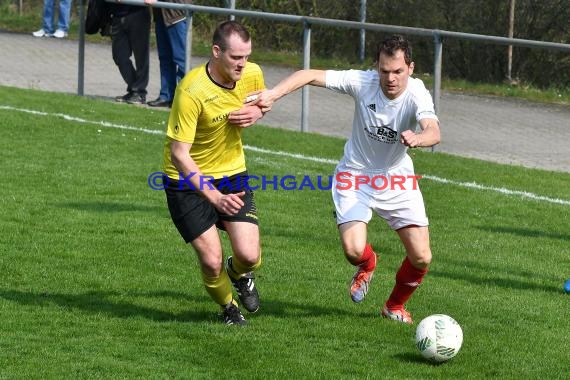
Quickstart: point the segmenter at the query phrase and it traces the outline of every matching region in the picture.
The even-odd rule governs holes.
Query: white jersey
[[[350,95],[354,98],[355,106],[352,135],[345,145],[344,156],[339,165],[356,171],[375,172],[386,172],[390,169],[398,166],[406,155],[407,147],[400,142],[400,136],[403,131],[408,130],[417,131],[419,119],[429,118],[437,120],[431,95],[420,79],[410,78],[406,89],[398,98],[391,100],[384,95],[380,87],[379,76],[378,72],[374,70],[351,70],[341,71],[327,70],[326,75],[326,88]]]

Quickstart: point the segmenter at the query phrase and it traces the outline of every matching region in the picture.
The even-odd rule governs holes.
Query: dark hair
[[[389,56],[394,56],[398,50],[402,50],[404,53],[405,64],[410,65],[412,61],[412,49],[409,43],[403,36],[399,35],[394,35],[388,38],[387,38],[378,45],[377,50],[375,62],[378,63],[380,54],[383,53]]]
[[[214,32],[213,37],[213,45],[218,45],[222,51],[226,50],[228,46],[227,41],[232,34],[236,34],[240,37],[242,41],[246,42],[250,40],[250,34],[248,30],[241,24],[235,21],[231,20],[230,21],[226,21],[219,24]]]

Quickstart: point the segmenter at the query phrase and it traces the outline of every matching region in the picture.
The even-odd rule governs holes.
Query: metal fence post
[[[192,41],[193,19],[193,13],[190,9],[186,9],[186,40],[185,63],[185,73],[189,72],[191,63],[192,45]]]
[[[226,6],[226,7],[230,9],[235,10],[235,0],[225,0]],[[231,14],[229,17],[229,20],[235,20],[235,15]]]
[[[310,69],[310,57],[311,35],[311,25],[306,21],[302,24],[304,25],[303,44],[303,69]],[[301,127],[301,132],[309,132],[309,86],[304,86],[302,89],[302,104]]]
[[[365,59],[365,50],[366,30],[364,29],[360,29],[360,38],[359,59],[361,63],[363,63]],[[360,17],[360,21],[363,23],[367,22],[366,21],[366,10],[367,4],[366,0],[361,0]]]
[[[85,47],[85,25],[84,21],[85,17],[85,0],[80,0],[79,7],[79,21],[80,19],[79,28],[78,55],[78,74],[77,91],[77,95],[82,96],[84,95],[84,87]]]
[[[440,98],[441,90],[441,82],[442,60],[442,40],[441,36],[438,31],[434,31],[435,56],[434,59],[434,76],[433,91],[434,105],[436,113],[439,111]]]
[[[434,49],[435,53],[434,62],[434,77],[433,90],[434,108],[437,115],[440,108],[441,86],[442,57],[442,39],[440,33],[436,30],[434,30],[434,43],[435,45]],[[432,153],[435,149],[435,145],[431,147]]]

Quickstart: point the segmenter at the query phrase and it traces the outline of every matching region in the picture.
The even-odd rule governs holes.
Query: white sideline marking
[[[248,145],[244,145],[244,149],[250,150],[256,152],[270,154],[287,157],[316,162],[336,165],[338,162],[338,160],[335,160],[317,157],[307,156],[300,154],[286,152],[278,151],[273,151],[266,149]]]
[[[422,179],[426,179],[441,183],[453,185],[461,187],[479,190],[493,191],[510,196],[517,196],[534,200],[563,205],[570,205],[570,200],[547,197],[524,191],[519,191],[489,186],[482,185],[472,182],[461,182],[430,175],[422,175]],[[103,121],[92,121],[59,113],[51,113],[8,106],[0,105],[0,109],[10,110],[44,116],[51,116],[60,117],[66,120],[87,124],[99,125],[103,127],[127,130],[157,135],[165,135],[164,131],[141,128],[118,124],[114,124]],[[335,164],[339,161],[330,159],[303,155],[301,154],[279,151],[275,151],[248,145],[244,145],[244,149],[256,152],[280,156],[321,163],[331,164]]]
[[[546,202],[564,205],[570,205],[570,201],[557,198],[553,198],[542,196],[532,193],[524,191],[519,191],[502,188],[481,185],[473,182],[460,182],[429,175],[422,175],[422,179],[427,179],[442,183],[454,185],[462,187],[483,190],[495,191],[496,192],[511,196],[513,195],[540,201],[546,201]]]
[[[162,135],[166,134],[163,131],[147,129],[117,124],[113,124],[108,122],[102,121],[92,121],[63,114],[59,113],[51,113],[40,111],[32,110],[0,105],[0,109],[10,110],[37,115],[44,116],[51,116],[60,117],[66,120],[70,121],[74,121],[82,123],[87,124],[99,125],[104,127],[136,131],[150,134]]]

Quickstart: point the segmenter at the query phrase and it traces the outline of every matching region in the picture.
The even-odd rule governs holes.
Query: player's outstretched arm
[[[325,87],[326,81],[324,70],[307,69],[305,70],[299,70],[277,84],[276,86],[271,89],[263,91],[259,94],[257,105],[261,107],[271,107],[273,103],[282,97],[308,84],[321,87]]]

